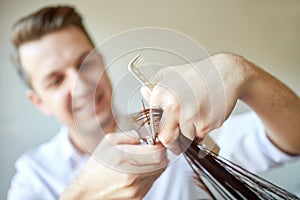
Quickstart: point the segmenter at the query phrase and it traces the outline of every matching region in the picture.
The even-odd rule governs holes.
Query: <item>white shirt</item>
[[[255,172],[262,172],[267,170],[273,167],[278,166],[284,163],[295,160],[300,158],[300,156],[291,156],[283,152],[276,147],[268,138],[265,132],[263,124],[257,115],[253,112],[249,112],[244,114],[238,115],[233,115],[223,124],[222,128],[221,137],[217,141],[218,146],[219,144],[220,150],[219,155],[226,158],[231,161],[241,166],[250,171]]]
[[[39,199],[44,200],[51,200],[58,199],[60,195],[70,183],[79,173],[83,167],[87,162],[89,157],[78,154],[68,138],[67,129],[63,127],[58,134],[49,142],[40,146],[32,151],[27,152],[18,159],[15,165],[17,172],[12,180],[11,186],[8,192],[8,200],[18,200],[22,199],[31,200]],[[194,199],[200,195],[206,195],[196,186],[192,171],[184,157],[182,155],[173,161],[163,173],[156,181],[143,199],[147,200],[154,199],[160,200],[177,199],[187,200]]]
[[[77,153],[70,141],[68,137],[66,128],[62,128],[58,134],[50,141],[33,150],[26,153],[19,158],[15,165],[17,172],[12,180],[8,195],[8,200],[25,199],[29,200],[40,199],[47,200],[58,199],[60,195],[70,183],[79,173],[88,160],[88,156],[83,156]],[[219,154],[252,171],[261,171],[282,163],[299,158],[286,155],[274,146],[268,139],[265,134],[263,126],[258,117],[253,113],[248,113],[243,115],[231,117],[223,124],[221,137],[217,141],[221,149]],[[176,161],[171,163],[160,177],[154,183],[149,191],[143,199],[160,199],[165,200],[172,199],[188,199],[199,199],[200,195],[204,195],[196,185],[193,177],[193,173],[185,159],[181,156]]]

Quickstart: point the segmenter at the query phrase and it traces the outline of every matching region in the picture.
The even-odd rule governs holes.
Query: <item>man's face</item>
[[[28,96],[33,103],[44,113],[48,115],[53,115],[61,122],[72,128],[75,127],[74,117],[83,124],[87,124],[96,117],[101,126],[107,126],[111,120],[111,85],[105,72],[102,60],[100,56],[94,52],[89,54],[94,48],[84,33],[78,28],[72,26],[55,32],[48,34],[40,39],[26,43],[20,46],[19,51],[21,63],[28,75],[34,91],[28,92]]]

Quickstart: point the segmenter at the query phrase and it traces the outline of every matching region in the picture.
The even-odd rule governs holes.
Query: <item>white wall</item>
[[[0,7],[0,22],[1,26],[0,39],[0,61],[1,65],[0,72],[0,111],[0,157],[1,161],[0,168],[1,189],[0,194],[0,199],[4,199],[9,185],[9,181],[14,171],[13,165],[18,156],[23,152],[50,138],[53,133],[59,128],[58,123],[53,119],[46,118],[36,111],[24,96],[24,87],[13,69],[9,58],[12,48],[9,42],[9,36],[12,24],[20,17],[41,6],[55,2],[74,4],[83,15],[86,23],[96,43],[100,43],[112,35],[133,28],[149,26],[156,26],[174,29],[190,36],[202,44],[210,54],[221,51],[231,51],[245,56],[277,77],[284,82],[300,95],[300,66],[300,0],[276,0],[262,1],[258,0],[248,1],[244,0],[210,1],[192,0],[188,1],[170,0],[161,1],[157,0],[121,0],[91,1],[54,1],[30,0],[25,1],[11,0],[2,0]],[[283,176],[278,179],[275,172],[267,177],[283,184],[289,182],[283,177],[292,177],[300,181],[299,175],[295,178],[299,164],[288,170],[282,169]],[[290,184],[285,185],[299,194],[300,188]]]

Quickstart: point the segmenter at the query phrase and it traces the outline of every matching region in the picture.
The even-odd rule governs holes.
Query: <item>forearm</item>
[[[247,78],[242,88],[240,97],[239,98],[253,109],[260,117],[265,127],[269,139],[280,149],[289,154],[300,154],[300,100],[297,94],[296,94],[284,84],[266,72],[256,66],[252,63],[241,57],[236,57],[240,67],[244,69],[242,71]]]

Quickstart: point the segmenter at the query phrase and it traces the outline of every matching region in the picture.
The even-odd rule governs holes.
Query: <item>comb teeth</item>
[[[148,87],[152,90],[155,84],[154,79],[155,76],[157,71],[152,67],[150,63],[148,63],[146,59],[139,54],[134,58],[131,60],[128,66],[129,71],[144,85]]]

